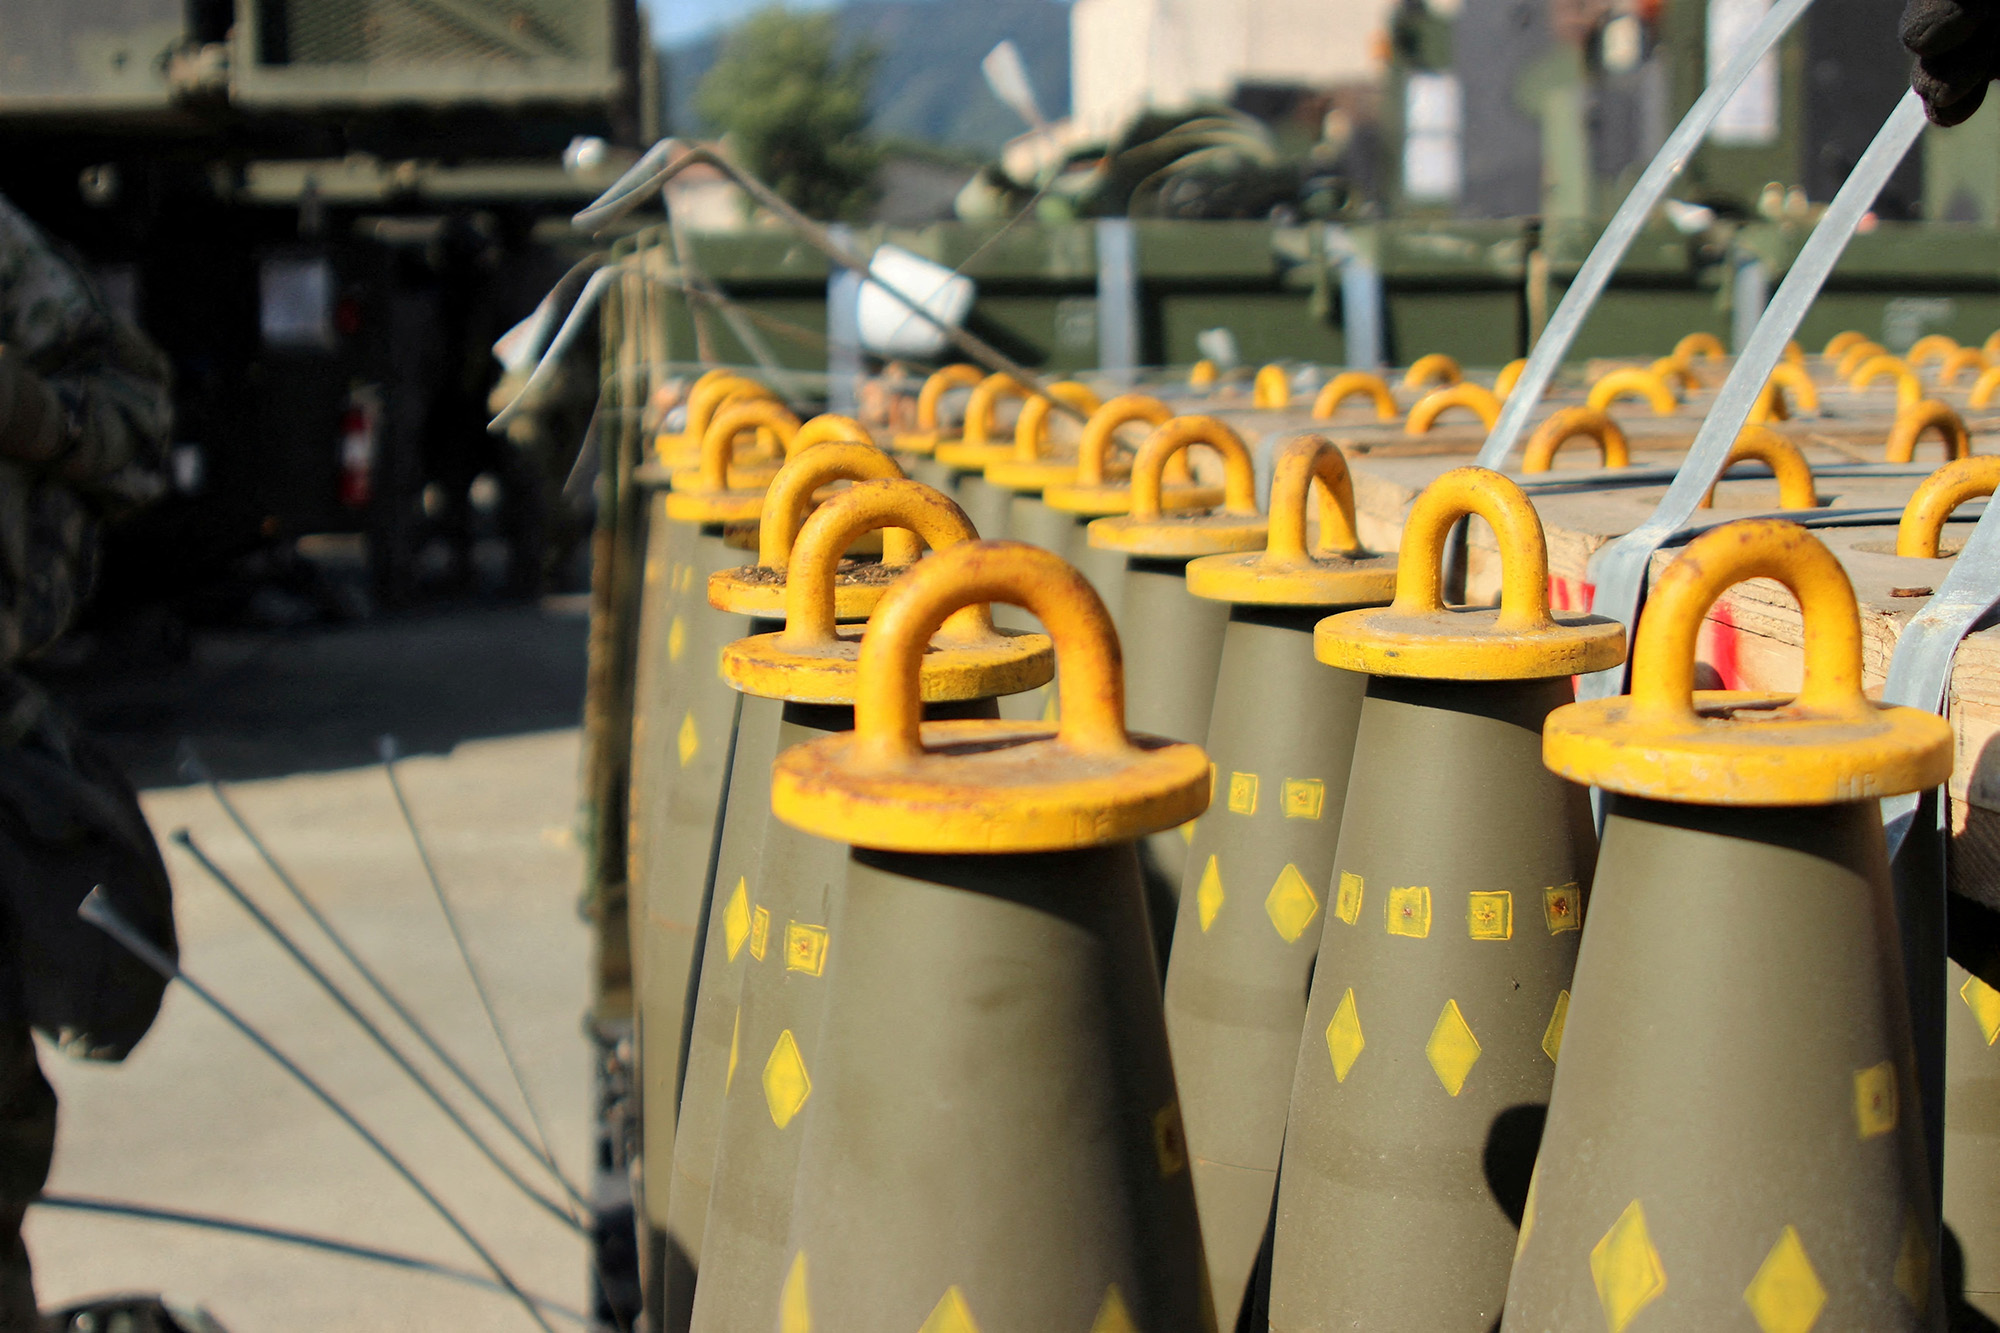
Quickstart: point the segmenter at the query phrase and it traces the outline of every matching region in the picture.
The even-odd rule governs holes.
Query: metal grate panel
[[[282,0],[288,62],[293,65],[366,64],[378,66],[505,65],[540,60],[570,60],[580,55],[578,38],[587,7],[570,0]]]

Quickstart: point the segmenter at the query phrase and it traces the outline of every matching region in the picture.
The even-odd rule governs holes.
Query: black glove
[[[1917,58],[1911,84],[1924,103],[1928,119],[1941,126],[1954,126],[1969,118],[1982,104],[1989,81],[2000,76],[2000,5],[1993,0],[1907,0],[1900,24],[1901,41]]]
[[[68,427],[61,401],[43,378],[27,368],[18,355],[0,349],[0,457],[41,464],[57,457],[67,444]]]

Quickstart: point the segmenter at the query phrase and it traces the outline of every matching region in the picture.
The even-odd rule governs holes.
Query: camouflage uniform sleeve
[[[170,367],[163,353],[139,331],[109,308],[93,283],[8,201],[0,197],[0,340],[53,388],[67,413],[71,445],[55,471],[102,508],[115,511],[146,503],[162,493],[171,426]]]

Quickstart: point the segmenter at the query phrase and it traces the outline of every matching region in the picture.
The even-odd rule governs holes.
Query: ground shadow
[[[335,626],[315,625],[282,631],[200,631],[185,661],[169,662],[155,656],[98,650],[79,660],[29,670],[114,755],[139,788],[184,784],[179,758],[182,741],[191,742],[217,777],[235,781],[376,763],[378,738],[393,733],[405,753],[443,752],[466,740],[572,727],[581,717],[588,615],[582,597],[525,604],[459,605]]]

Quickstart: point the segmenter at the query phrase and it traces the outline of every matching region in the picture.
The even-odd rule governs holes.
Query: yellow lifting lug
[[[1731,466],[1741,461],[1761,461],[1770,467],[1778,482],[1780,495],[1779,509],[1815,509],[1819,504],[1810,464],[1794,442],[1766,426],[1749,424],[1740,432],[1718,474],[1718,482],[1710,486],[1699,507],[1712,508],[1716,486]]]
[[[1538,516],[1521,487],[1501,474],[1469,465],[1444,473],[1417,498],[1404,525],[1395,598],[1388,607],[1343,612],[1321,621],[1315,631],[1315,656],[1328,665],[1375,675],[1466,681],[1539,679],[1605,670],[1623,662],[1626,635],[1620,622],[1591,614],[1549,611],[1546,539]],[[1498,608],[1448,607],[1443,604],[1441,563],[1445,536],[1453,524],[1469,514],[1484,518],[1498,536],[1503,590]]]
[[[1405,433],[1413,436],[1427,434],[1444,411],[1455,408],[1468,409],[1477,415],[1483,425],[1489,430],[1497,423],[1502,402],[1492,391],[1471,382],[1462,381],[1431,391],[1411,407],[1405,426]]]
[[[1213,554],[1194,560],[1187,566],[1187,590],[1197,597],[1239,604],[1294,606],[1341,606],[1388,602],[1396,583],[1396,557],[1367,551],[1356,530],[1352,479],[1343,453],[1323,436],[1304,434],[1293,437],[1281,448],[1274,467],[1267,545],[1263,551]],[[1315,485],[1319,496],[1318,543],[1308,547],[1307,513]]]
[[[929,376],[919,391],[916,410],[916,429],[895,435],[892,446],[896,451],[914,456],[928,456],[934,452],[942,433],[940,412],[944,395],[954,389],[975,387],[985,376],[979,367],[964,363],[956,363],[943,367]]]
[[[1155,429],[1133,462],[1131,512],[1097,518],[1088,527],[1088,543],[1096,548],[1123,551],[1129,555],[1180,558],[1253,549],[1264,544],[1269,526],[1256,505],[1254,461],[1234,429],[1212,415],[1179,416]],[[1168,461],[1198,443],[1214,449],[1222,457],[1225,483],[1218,507],[1178,509],[1170,513],[1163,510],[1163,475]]]
[[[1014,542],[965,542],[922,561],[878,606],[861,647],[854,730],[790,749],[773,766],[772,808],[776,817],[811,834],[874,849],[918,853],[995,853],[1053,851],[1113,844],[1179,826],[1207,809],[1211,782],[1206,753],[1197,745],[1126,733],[1123,670],[1117,635],[1097,595],[1077,570],[1047,551]],[[921,722],[920,672],[927,645],[948,618],[963,608],[997,601],[1024,607],[1048,627],[1060,661],[1058,725],[987,719]]]
[[[1886,441],[1885,462],[1905,463],[1913,461],[1916,444],[1926,432],[1935,433],[1945,447],[1948,460],[1971,456],[1970,434],[1959,414],[1948,405],[1937,400],[1925,399],[1899,408]]]
[[[1049,485],[1043,492],[1043,502],[1053,509],[1088,517],[1127,513],[1132,507],[1132,492],[1111,452],[1119,429],[1140,421],[1157,427],[1173,419],[1174,413],[1163,401],[1149,395],[1133,393],[1117,395],[1091,414],[1078,443],[1077,474],[1073,482]],[[1214,488],[1193,486],[1184,458],[1176,458],[1170,465],[1162,498],[1168,508],[1197,508],[1212,505],[1220,498]]]
[[[1630,465],[1628,441],[1621,427],[1602,409],[1586,406],[1574,406],[1558,410],[1537,427],[1524,448],[1521,469],[1525,475],[1550,471],[1555,455],[1571,439],[1587,439],[1595,442],[1599,449],[1602,468],[1621,469]]]
[[[1351,398],[1359,397],[1371,400],[1378,422],[1394,422],[1402,414],[1389,387],[1380,375],[1364,371],[1346,371],[1337,375],[1323,387],[1315,398],[1311,411],[1315,419],[1328,420],[1334,417],[1342,403]]]
[[[2000,487],[2000,455],[1959,457],[1945,464],[1920,483],[1907,504],[1897,528],[1896,556],[1934,559],[1939,557],[1939,543],[1942,527],[1958,507],[1970,500],[1991,495]]]
[[[674,489],[666,496],[666,513],[674,521],[707,524],[745,523],[755,521],[760,514],[763,496],[776,470],[757,469],[740,474],[734,463],[737,439],[747,431],[768,429],[776,435],[788,451],[800,424],[790,412],[774,400],[754,399],[727,404],[715,417],[704,433],[700,466],[691,473],[676,473]]]
[[[1592,385],[1586,399],[1588,405],[1604,410],[1623,398],[1635,398],[1647,403],[1656,416],[1670,416],[1678,409],[1678,400],[1673,390],[1658,374],[1634,366],[1609,371]]]
[[[1698,805],[1760,806],[1832,804],[1918,791],[1946,782],[1952,767],[1952,727],[1936,713],[1872,702],[1864,695],[1861,627],[1853,587],[1837,559],[1805,527],[1778,519],[1748,519],[1712,530],[1691,542],[1655,581],[1635,635],[1631,694],[1567,705],[1551,714],[1544,735],[1544,759],[1552,770],[1573,781],[1624,794]],[[1782,582],[1799,602],[1805,626],[1804,684],[1795,697],[1755,692],[1693,690],[1696,639],[1708,609],[1729,587],[1755,577]]]

